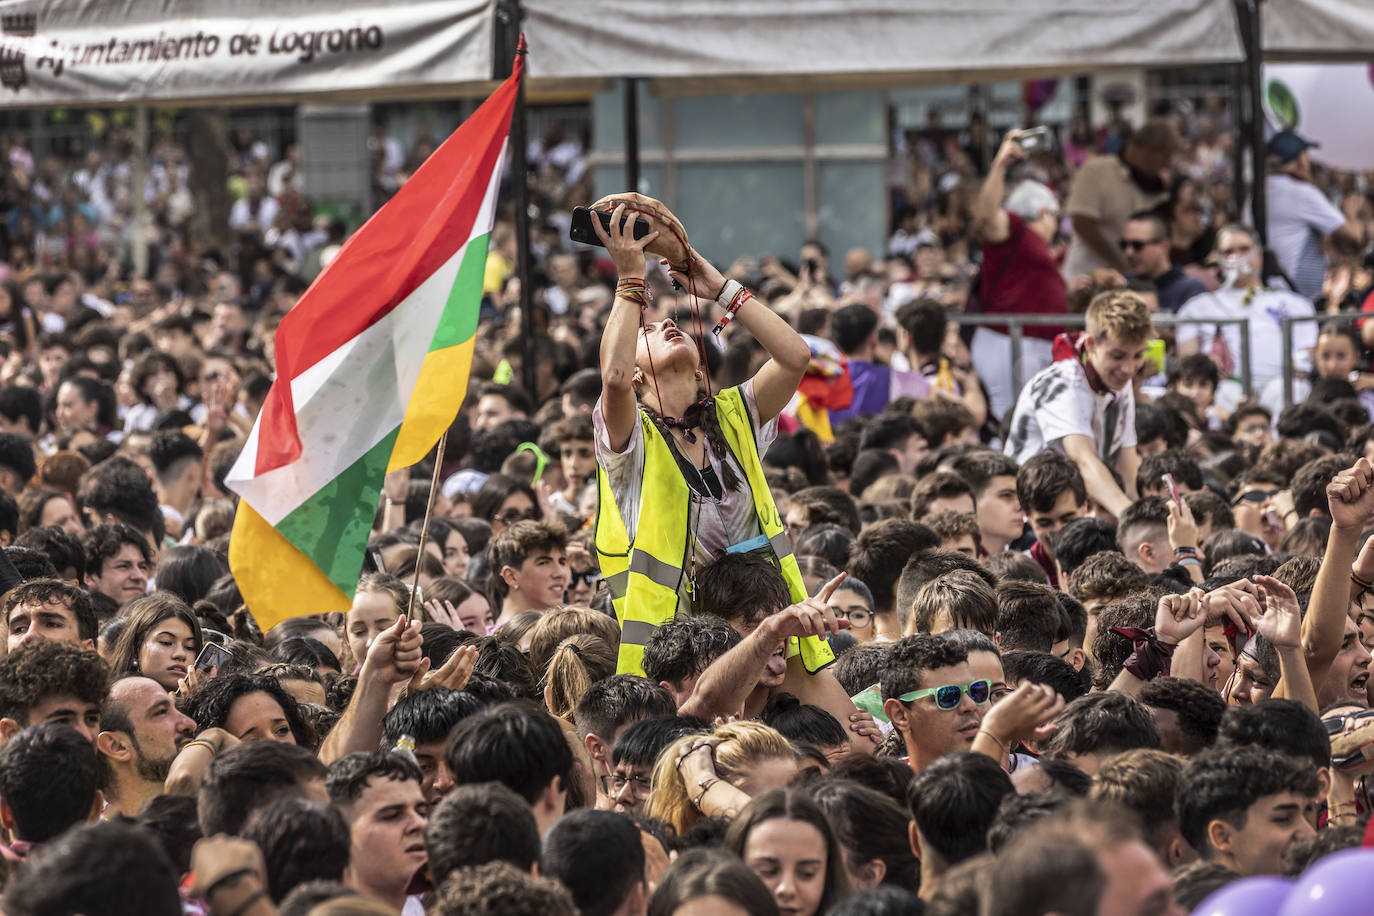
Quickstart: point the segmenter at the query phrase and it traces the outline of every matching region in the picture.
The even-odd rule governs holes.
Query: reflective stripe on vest
[[[594,542],[622,630],[618,672],[642,674],[643,647],[658,626],[672,619],[679,607],[678,590],[691,541],[689,530],[691,494],[676,461],[663,437],[641,409],[639,419],[644,440],[644,470],[640,491],[640,513],[632,544],[604,470],[598,465],[598,508]],[[737,387],[716,394],[716,410],[726,442],[745,474],[753,496],[760,528],[773,552],[794,603],[807,597],[801,574],[762,469],[752,424],[741,390]],[[810,637],[800,642],[799,650],[807,669],[814,672],[833,661],[833,654],[823,641]],[[796,640],[789,654],[797,654]]]

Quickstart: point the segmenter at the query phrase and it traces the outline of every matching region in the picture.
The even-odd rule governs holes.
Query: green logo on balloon
[[[1295,129],[1300,121],[1299,105],[1295,96],[1282,80],[1269,80],[1265,89],[1264,106],[1270,118],[1279,129]]]

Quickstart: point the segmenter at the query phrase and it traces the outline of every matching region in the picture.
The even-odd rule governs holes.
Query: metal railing
[[[1012,388],[1018,392],[1027,380],[1022,378],[1022,348],[1025,326],[1055,326],[1083,328],[1086,320],[1084,314],[1013,314],[979,313],[970,314],[955,312],[950,314],[949,319],[961,325],[986,326],[1005,326],[1011,349]],[[1157,314],[1152,316],[1152,323],[1157,326],[1174,326],[1182,324],[1240,325],[1240,350],[1239,355],[1240,383],[1248,394],[1251,388],[1251,350],[1248,317],[1230,318],[1184,319],[1172,314]],[[1285,350],[1285,378],[1286,392],[1291,392],[1291,346]],[[1291,332],[1285,323],[1284,332],[1291,337]]]
[[[1310,322],[1352,324],[1362,319],[1369,318],[1369,314],[1358,312],[1344,312],[1329,314],[1316,314],[1309,316],[1285,316],[1280,319],[1280,327],[1283,351],[1282,355],[1283,401],[1285,408],[1293,403],[1293,384],[1295,369],[1293,355],[1293,328],[1294,324]]]

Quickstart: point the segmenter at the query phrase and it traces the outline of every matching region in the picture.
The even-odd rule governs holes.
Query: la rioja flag
[[[276,379],[227,483],[241,497],[230,542],[230,565],[243,598],[263,631],[291,616],[346,610],[350,606],[386,471],[416,464],[430,451],[457,414],[466,389],[477,322],[488,243],[524,55],[519,54],[512,75],[421,165],[390,201],[357,230],[281,323],[275,337]]]

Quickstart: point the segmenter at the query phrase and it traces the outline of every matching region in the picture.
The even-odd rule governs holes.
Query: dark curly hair
[[[29,710],[46,697],[64,695],[99,706],[105,698],[109,673],[108,667],[95,651],[82,648],[71,642],[43,639],[38,639],[12,652],[0,662],[0,717],[11,718],[23,726],[28,725]]]
[[[312,730],[301,713],[297,702],[274,678],[248,674],[232,674],[215,677],[192,695],[185,705],[184,712],[196,722],[198,732],[211,728],[224,728],[234,702],[252,693],[261,692],[269,694],[281,707],[296,744],[308,748],[314,745]]]

